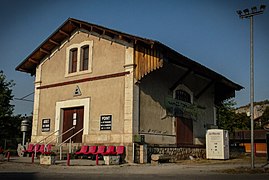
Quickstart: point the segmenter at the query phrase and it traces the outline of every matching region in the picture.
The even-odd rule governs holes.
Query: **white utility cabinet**
[[[206,135],[206,158],[209,159],[229,159],[229,135],[227,130],[217,129],[208,129]]]

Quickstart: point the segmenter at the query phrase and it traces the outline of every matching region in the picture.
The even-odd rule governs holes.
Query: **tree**
[[[246,130],[250,129],[250,119],[247,115],[246,113],[241,113],[237,114],[236,115],[234,106],[236,105],[234,99],[229,99],[221,103],[218,109],[218,116],[217,123],[218,127],[222,129],[227,130],[231,133],[232,133],[236,130]]]
[[[4,71],[0,71],[0,121],[2,121],[6,118],[10,117],[12,115],[14,108],[14,106],[10,104],[10,102],[13,98],[12,91],[12,89],[11,89],[14,85],[13,81],[8,81],[7,82],[6,77],[3,72]]]
[[[20,124],[22,119],[20,115],[16,116],[13,116],[14,105],[11,105],[11,100],[13,99],[12,90],[11,88],[15,85],[12,81],[7,81],[3,71],[0,71],[0,145],[4,146],[5,139],[11,139],[16,137],[20,137],[18,136],[21,135],[20,129]]]
[[[230,99],[229,100],[223,101],[221,105],[219,107],[217,112],[218,116],[217,120],[217,124],[219,128],[227,130],[230,132],[233,130],[233,126],[234,118],[235,114],[233,110],[233,107],[235,104],[234,100]]]

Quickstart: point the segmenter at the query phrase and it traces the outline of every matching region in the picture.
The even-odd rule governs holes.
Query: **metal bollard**
[[[32,158],[32,163],[34,163],[34,153],[32,153],[31,160]]]
[[[96,165],[98,165],[98,154],[96,154]]]
[[[67,157],[67,166],[70,166],[70,154],[68,152]]]
[[[8,150],[7,155],[7,160],[9,163],[10,157],[10,152]]]

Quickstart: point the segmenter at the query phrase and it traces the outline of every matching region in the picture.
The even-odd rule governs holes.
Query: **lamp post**
[[[260,8],[260,10],[257,10],[257,7],[252,7],[251,9],[251,13],[249,9],[244,9],[243,11],[239,10],[237,12],[239,16],[241,19],[245,18],[250,19],[250,105],[251,123],[251,167],[253,170],[254,166],[254,131],[253,133],[254,127],[254,55],[253,51],[254,47],[253,42],[253,17],[256,15],[264,14],[263,13],[266,7],[265,5],[261,5]]]

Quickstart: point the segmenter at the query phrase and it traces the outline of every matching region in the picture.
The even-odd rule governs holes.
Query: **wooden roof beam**
[[[29,61],[35,64],[38,64],[37,60],[31,59],[33,58],[29,58]]]
[[[95,26],[94,25],[91,29],[91,31],[92,31],[100,35],[103,35],[103,29],[101,29]]]
[[[183,80],[193,71],[190,69],[188,69],[177,81],[173,84],[174,85],[169,88],[171,92],[172,91],[177,87],[177,86],[183,82]]]
[[[201,95],[211,87],[211,85],[212,85],[216,82],[213,80],[207,84],[196,96],[195,94],[195,98],[198,99],[202,96]]]
[[[51,39],[49,39],[49,43],[50,42],[58,46],[60,46],[60,43],[57,42]]]
[[[70,37],[70,35],[66,32],[62,30],[59,30],[60,33],[68,37]]]
[[[76,26],[75,22],[69,21],[69,25],[70,24],[75,27],[77,27],[77,24]],[[76,23],[80,25],[79,26],[81,26],[81,23]]]
[[[50,54],[50,52],[42,48],[40,48],[40,51],[48,55]]]
[[[153,42],[150,43],[151,49],[153,49],[155,43]]]

